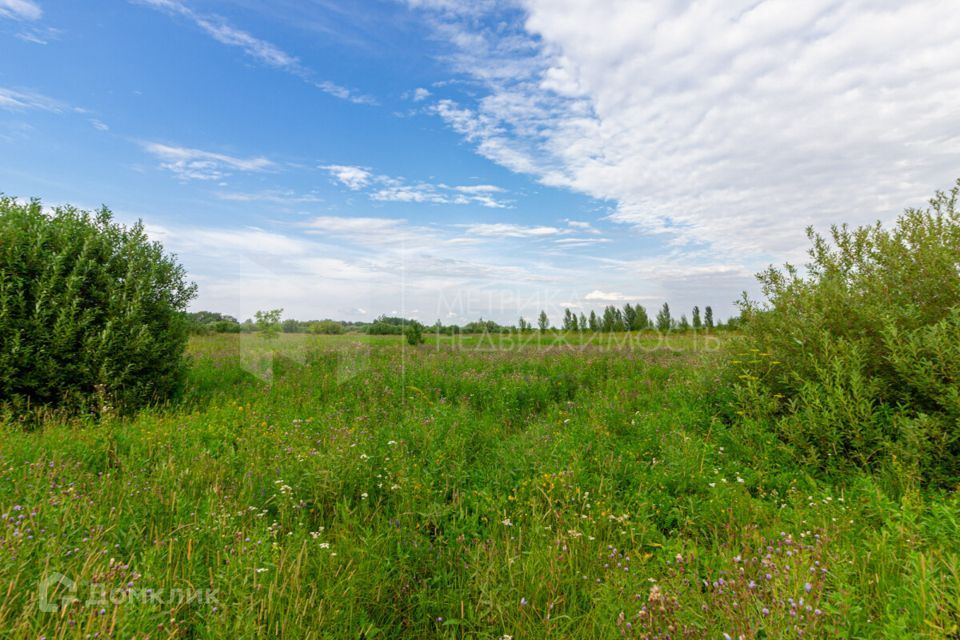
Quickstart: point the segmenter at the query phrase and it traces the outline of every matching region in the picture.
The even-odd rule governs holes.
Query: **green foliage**
[[[315,334],[338,335],[344,333],[345,329],[342,323],[332,320],[327,319],[327,320],[316,321],[309,324],[309,332]]]
[[[27,203],[0,196],[0,401],[10,410],[25,416],[31,407],[57,407],[68,411],[113,409],[125,412],[167,398],[179,388],[185,369],[183,353],[189,335],[184,310],[195,294],[195,286],[187,283],[184,269],[155,242],[149,241],[141,223],[128,227],[114,223],[109,209],[87,212],[65,205],[45,214],[38,199]]]
[[[404,334],[407,345],[416,346],[424,343],[423,328],[419,322],[411,321],[404,327]]]
[[[829,240],[809,230],[811,260],[804,278],[796,267],[771,268],[759,275],[769,305],[762,306],[745,299],[741,303],[746,342],[740,352],[741,382],[747,402],[773,403],[779,433],[812,463],[824,469],[857,466],[888,469],[898,477],[904,475],[939,484],[953,484],[960,480],[960,348],[960,213],[956,208],[959,184],[950,193],[937,193],[926,210],[908,209],[889,230],[879,224],[852,229],[846,226],[832,227]]]
[[[665,302],[664,303],[660,310],[657,314],[655,324],[658,331],[665,332],[670,330],[673,325],[669,304]]]
[[[196,335],[206,335],[212,333],[240,333],[241,327],[236,318],[228,315],[215,312],[205,311],[187,313],[190,333]]]
[[[261,337],[265,339],[275,339],[282,329],[281,320],[283,309],[274,309],[272,310],[259,310],[255,312],[255,319],[256,327]]]
[[[201,401],[76,428],[53,422],[38,433],[8,433],[0,454],[0,568],[4,589],[0,626],[3,638],[325,638],[435,639],[564,638],[799,638],[949,638],[956,636],[960,598],[960,493],[935,491],[891,496],[871,474],[859,469],[841,485],[815,479],[760,423],[720,421],[714,414],[728,392],[708,354],[694,349],[695,335],[672,336],[668,349],[557,349],[532,346],[500,351],[464,349],[461,339],[438,338],[434,349],[408,349],[401,336],[279,336],[268,351],[296,348],[268,385],[247,373],[243,355],[263,342],[251,335],[213,335],[192,339],[187,396]],[[38,611],[38,584],[55,571],[77,581],[80,603],[49,614]],[[214,589],[217,601],[156,602],[143,593]],[[344,378],[341,358],[359,341],[362,366]],[[85,600],[104,591],[108,596],[92,607]]]
[[[538,317],[538,327],[541,332],[544,332],[548,330],[550,326],[550,323],[547,314],[542,309]]]

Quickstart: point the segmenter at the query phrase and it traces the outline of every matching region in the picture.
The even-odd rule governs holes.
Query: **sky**
[[[248,318],[258,309],[283,308],[285,317],[369,321],[381,313],[458,324],[481,317],[511,324],[545,309],[556,325],[565,308],[586,312],[612,304],[641,304],[651,313],[668,301],[675,316],[710,304],[720,318],[732,315],[742,290],[758,295],[754,274],[771,264],[804,263],[807,225],[825,233],[833,223],[889,222],[906,207],[918,207],[960,177],[960,29],[956,1],[808,0],[229,0],[0,0],[0,193],[92,209],[106,204],[124,224],[142,219],[151,236],[177,255],[200,291],[192,307]]]

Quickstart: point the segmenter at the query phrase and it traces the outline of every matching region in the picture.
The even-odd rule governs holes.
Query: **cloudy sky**
[[[123,222],[143,218],[152,235],[178,254],[201,289],[194,307],[248,317],[258,308],[284,307],[288,317],[368,320],[381,312],[459,323],[480,316],[511,322],[545,308],[551,315],[635,301],[652,311],[666,300],[677,313],[708,304],[725,317],[742,290],[756,291],[751,275],[771,262],[803,261],[805,227],[892,219],[903,207],[919,205],[960,176],[960,29],[956,1],[711,0],[694,2],[619,0],[0,0],[0,192],[90,208],[106,203]]]

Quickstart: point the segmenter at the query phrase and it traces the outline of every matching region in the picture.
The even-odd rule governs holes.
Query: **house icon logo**
[[[61,606],[66,606],[79,600],[76,596],[77,586],[74,580],[58,572],[54,572],[39,582],[39,610],[44,613],[56,613]],[[60,587],[66,588],[66,594],[56,597]]]

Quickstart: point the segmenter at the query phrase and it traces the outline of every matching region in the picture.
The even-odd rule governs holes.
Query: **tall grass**
[[[461,342],[431,337],[423,347],[407,348],[400,337],[330,336],[299,340],[284,335],[268,348],[254,336],[195,337],[189,386],[179,403],[131,418],[49,425],[36,434],[8,430],[0,447],[0,635],[5,637],[222,638],[424,638],[799,637],[956,637],[960,604],[960,502],[955,492],[911,489],[894,496],[865,471],[838,485],[811,476],[792,451],[751,416],[732,416],[714,353],[694,337],[659,345],[653,337],[603,344],[552,340],[491,348],[480,337]],[[75,581],[80,601],[43,614],[38,583],[56,573]],[[88,605],[92,583],[109,597]],[[69,590],[62,585],[46,595],[55,605]]]

